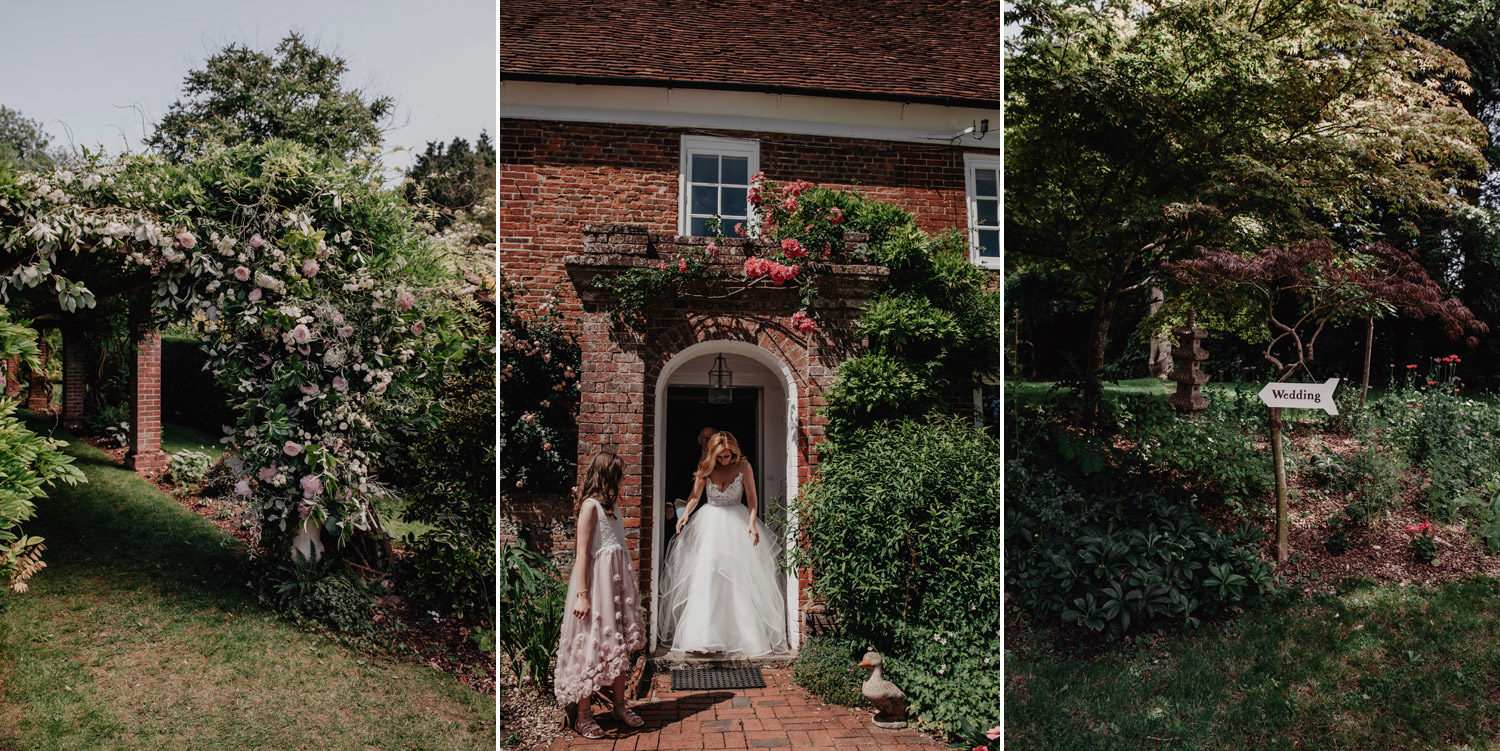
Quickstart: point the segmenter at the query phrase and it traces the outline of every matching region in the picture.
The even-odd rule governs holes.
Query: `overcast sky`
[[[427,142],[462,136],[472,142],[482,130],[495,131],[495,0],[101,0],[0,0],[0,103],[44,124],[54,146],[103,145],[110,153],[139,149],[151,127],[179,97],[184,76],[221,47],[237,42],[268,53],[288,32],[298,31],[321,50],[344,58],[350,68],[342,83],[373,95],[392,95],[397,103],[394,127],[384,135],[387,150],[401,145],[421,152]],[[387,155],[386,166],[403,167],[411,162],[409,152]]]

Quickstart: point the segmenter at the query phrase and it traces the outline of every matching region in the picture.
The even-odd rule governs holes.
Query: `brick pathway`
[[[604,739],[589,740],[572,733],[551,743],[547,751],[667,751],[697,749],[785,749],[792,751],[835,749],[842,751],[946,751],[947,746],[913,729],[881,730],[870,724],[871,710],[859,710],[823,703],[792,683],[790,670],[763,670],[767,686],[763,689],[670,692],[670,674],[657,675],[650,699],[630,705],[646,722],[642,728],[630,730],[604,714],[597,720],[607,733]]]

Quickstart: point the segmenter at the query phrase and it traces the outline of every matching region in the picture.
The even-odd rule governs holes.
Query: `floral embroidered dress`
[[[629,554],[624,545],[625,536],[622,522],[618,517],[607,513],[597,499],[589,498],[583,502],[596,505],[595,529],[589,553],[591,563],[587,585],[590,594],[591,612],[587,619],[579,619],[572,610],[577,592],[571,576],[565,606],[555,674],[555,694],[560,705],[572,704],[613,683],[615,678],[630,668],[630,653],[645,646],[645,636],[635,575]],[[583,560],[574,565],[586,565]]]

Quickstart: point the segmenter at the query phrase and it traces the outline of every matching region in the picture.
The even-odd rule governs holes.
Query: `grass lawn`
[[[1022,639],[1006,651],[1006,749],[1027,749],[1500,749],[1500,580],[1478,579],[1426,589],[1347,583],[1338,593],[1253,609],[1239,619],[1189,636],[1146,637],[1129,646],[1106,648],[1101,656],[1083,657],[1043,632]]]
[[[89,445],[74,441],[67,449],[90,479],[88,485],[57,489],[38,503],[39,517],[26,526],[27,533],[46,537],[48,567],[31,580],[29,593],[11,597],[0,621],[0,749],[6,751],[66,749],[332,749],[492,749],[495,743],[494,700],[437,671],[368,657],[323,636],[298,630],[258,606],[244,583],[234,541]],[[167,450],[199,446],[217,452],[211,439],[168,429]],[[32,421],[33,430],[50,426]]]

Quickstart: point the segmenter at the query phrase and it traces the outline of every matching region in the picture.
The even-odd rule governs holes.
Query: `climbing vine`
[[[315,525],[342,542],[380,527],[371,500],[382,491],[376,477],[383,454],[403,446],[431,420],[431,402],[420,389],[441,376],[443,367],[461,349],[457,334],[446,323],[459,303],[440,292],[446,275],[432,245],[413,222],[410,207],[381,185],[377,163],[322,156],[287,141],[211,149],[189,164],[174,164],[156,155],[131,155],[112,161],[90,153],[69,170],[46,173],[0,171],[0,304],[23,312],[55,309],[69,314],[96,306],[100,295],[149,286],[154,323],[187,323],[204,338],[209,367],[233,398],[238,424],[224,427],[238,493],[258,503],[270,546],[285,548],[298,527]]]

